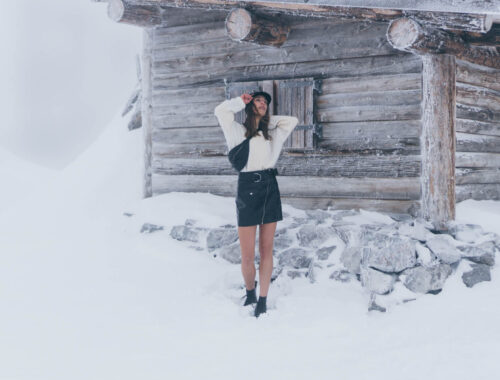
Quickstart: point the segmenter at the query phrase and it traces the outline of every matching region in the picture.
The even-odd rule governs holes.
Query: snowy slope
[[[492,280],[466,289],[458,274],[449,280],[440,295],[427,295],[382,313],[367,313],[368,296],[357,282],[343,283],[321,278],[314,285],[303,279],[278,278],[270,288],[268,313],[257,320],[238,304],[243,293],[240,268],[204,251],[197,251],[169,237],[170,227],[194,218],[200,225],[212,227],[235,222],[234,199],[199,193],[171,193],[145,200],[141,199],[142,130],[126,131],[126,120],[117,116],[90,148],[54,178],[47,176],[37,189],[0,214],[0,379],[177,379],[493,379],[500,369],[498,342],[500,338],[500,274],[497,266],[492,269]],[[499,233],[500,203],[467,201],[458,206],[458,220],[481,224],[486,229]],[[164,226],[164,231],[141,235],[140,227],[147,222]],[[36,168],[25,168],[26,175],[43,176]],[[285,205],[283,210],[291,216],[302,212]],[[14,193],[1,192],[2,199],[7,204]],[[2,174],[9,169],[1,163]]]

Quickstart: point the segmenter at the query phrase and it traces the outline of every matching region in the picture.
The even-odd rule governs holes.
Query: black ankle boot
[[[255,317],[257,317],[261,314],[266,312],[267,311],[266,302],[267,297],[264,297],[260,296],[257,303],[255,310]]]
[[[255,281],[255,285],[254,289],[250,290],[246,290],[246,299],[244,303],[244,307],[245,306],[256,303],[257,301],[256,295],[256,291],[257,281]]]

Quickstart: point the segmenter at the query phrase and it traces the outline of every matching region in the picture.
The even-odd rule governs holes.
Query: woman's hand
[[[241,97],[245,104],[247,104],[253,100],[253,97],[250,95],[246,93],[245,93],[241,95]]]

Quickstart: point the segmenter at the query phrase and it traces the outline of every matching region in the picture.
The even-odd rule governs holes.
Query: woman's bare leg
[[[276,231],[277,222],[273,222],[271,223],[261,224],[259,228],[259,241],[260,263],[259,269],[260,287],[260,291],[259,295],[263,297],[267,297],[269,287],[273,268],[273,248],[275,231]]]
[[[254,289],[255,285],[255,281],[256,271],[254,262],[255,258],[255,242],[256,232],[257,226],[250,226],[246,227],[238,227],[238,232],[240,243],[242,258],[241,268],[245,283],[246,289],[249,290]]]

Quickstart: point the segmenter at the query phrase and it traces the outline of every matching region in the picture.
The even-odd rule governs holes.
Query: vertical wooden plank
[[[262,90],[270,94],[271,96],[271,102],[268,106],[269,112],[269,116],[274,115],[275,94],[274,93],[274,80],[265,80],[260,82]]]
[[[143,46],[141,59],[142,63],[142,97],[141,112],[143,133],[144,147],[143,185],[143,197],[152,197],[152,127],[153,129],[152,120],[152,50],[154,42],[154,29],[144,28],[143,31]]]
[[[422,103],[422,134],[421,138],[422,160],[422,216],[431,221],[436,229],[445,231],[448,227],[448,221],[455,219],[455,111],[456,107],[455,88],[455,57],[451,55],[439,54],[422,55],[423,66],[422,79],[423,98]]]
[[[313,104],[314,78],[299,78],[287,80],[276,80],[279,95],[277,113],[279,114],[295,116],[299,119],[299,125],[305,125],[313,127]],[[300,129],[292,132],[290,136],[282,147],[293,149],[307,149],[314,148],[313,139],[313,129]]]
[[[304,88],[304,97],[305,101],[304,102],[305,108],[304,112],[305,112],[304,118],[307,125],[314,125],[313,114],[313,86]],[[314,148],[314,144],[313,135],[314,130],[305,130],[305,147],[310,149]]]

